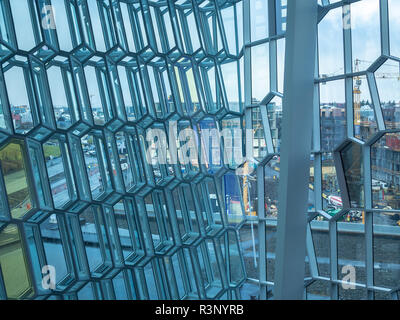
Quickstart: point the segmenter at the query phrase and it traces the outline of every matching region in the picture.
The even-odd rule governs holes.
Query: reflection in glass
[[[328,221],[321,221],[321,217],[318,216],[310,222],[311,232],[315,253],[317,261],[318,273],[321,276],[326,277],[330,277],[330,263],[331,263],[329,247],[327,244],[329,243],[329,238]],[[320,287],[317,291],[320,295],[323,292]]]
[[[344,140],[346,132],[346,118],[345,103],[344,80],[335,80],[337,81],[322,82],[320,85],[320,105],[321,139],[321,149],[324,151],[332,151]]]
[[[24,134],[30,131],[34,126],[32,111],[32,94],[30,84],[31,79],[27,71],[23,67],[15,66],[4,72],[4,77],[6,84],[8,96],[15,133]]]
[[[269,218],[276,219],[278,214],[278,197],[279,189],[280,167],[280,159],[277,155],[273,159],[268,162],[264,169],[264,181],[265,199],[265,203],[266,217]]]
[[[397,288],[400,284],[400,223],[400,215],[389,212],[373,213],[373,244],[374,276],[374,285],[376,286],[388,288]]]
[[[377,130],[377,124],[375,118],[374,107],[373,107],[366,76],[359,76],[353,78],[353,99],[354,121],[354,135],[361,140],[365,141],[375,134]]]
[[[352,265],[355,269],[356,275],[356,282],[362,284],[366,284],[366,267],[365,263],[366,259],[365,240],[365,227],[362,218],[365,213],[358,211],[351,211],[338,220],[337,229],[338,267],[339,277],[343,277],[345,273],[341,270],[346,270],[346,266]],[[341,294],[344,299],[360,299],[364,298],[364,292],[355,290],[342,290]]]
[[[260,107],[256,107],[251,109],[252,120],[253,136],[253,154],[254,158],[258,160],[262,160],[267,154],[267,150],[264,130],[262,122],[262,117],[260,109]]]
[[[183,243],[188,244],[192,243],[199,235],[199,227],[196,213],[195,208],[194,200],[192,194],[191,186],[186,184],[182,184],[173,190],[172,194],[174,202],[174,205],[177,217],[180,234]]]
[[[306,295],[308,300],[329,300],[330,298],[330,290],[331,286],[329,282],[327,281],[320,280],[316,280],[316,281],[311,282],[311,284],[307,286],[306,291]]]
[[[22,218],[26,213],[32,209],[32,203],[31,192],[29,187],[25,161],[23,152],[24,144],[16,143],[10,143],[0,150],[0,159],[3,177],[7,194],[9,207],[12,217],[16,219]]]
[[[340,211],[343,205],[342,202],[335,166],[332,153],[322,153],[322,188],[323,208],[329,215],[334,215]]]
[[[56,208],[62,208],[67,203],[75,198],[76,194],[75,185],[72,179],[71,174],[67,169],[69,169],[71,164],[67,147],[65,141],[63,141],[66,137],[56,136],[43,144],[43,151],[47,169],[48,176],[54,204]]]
[[[400,209],[400,178],[399,174],[400,170],[400,133],[387,133],[375,143],[371,146],[371,162],[372,184],[373,206],[374,208],[383,209]]]
[[[135,259],[143,255],[143,249],[140,235],[141,231],[139,228],[138,218],[134,215],[131,202],[129,200],[125,202],[122,200],[113,206],[113,210],[119,237],[121,245],[124,258],[127,263],[135,262]]]
[[[228,173],[224,175],[223,181],[223,185],[225,197],[225,203],[227,214],[228,219],[228,223],[235,225],[241,222],[243,218],[244,214],[242,203],[242,193],[240,185],[240,180],[236,174]]]
[[[67,275],[69,270],[68,269],[66,258],[64,250],[65,250],[60,233],[56,214],[52,214],[47,218],[40,224],[40,230],[41,236],[43,240],[42,242],[46,259],[47,264],[52,266],[56,269],[55,280],[57,284],[64,279]]]
[[[107,236],[106,235],[104,220],[101,209],[98,207],[89,207],[80,214],[80,227],[85,247],[86,255],[88,259],[89,268],[92,276],[97,277],[101,276],[107,269],[107,268],[111,263],[110,248]]]
[[[343,168],[349,195],[350,203],[351,207],[362,207],[364,204],[363,165],[363,161],[362,148],[360,144],[356,143],[349,143],[341,152],[341,156]]]
[[[111,178],[109,174],[107,162],[103,160],[105,160],[104,147],[102,138],[101,138],[94,134],[90,134],[83,137],[82,136],[81,143],[84,154],[86,169],[89,180],[91,192],[94,199],[98,198],[107,190],[107,186],[110,182]]]
[[[280,152],[281,139],[282,117],[282,98],[276,96],[269,102],[267,106],[267,110],[269,122],[271,133],[272,141],[274,148],[275,152],[278,153]]]
[[[171,226],[168,222],[170,218],[169,217],[169,213],[167,209],[165,197],[163,191],[155,191],[147,196],[146,196],[144,200],[145,204],[147,217],[149,221],[150,229],[154,247],[157,252],[161,253],[165,253],[171,246],[173,242],[172,239],[172,233]]]
[[[25,253],[17,225],[9,224],[11,225],[0,227],[0,264],[1,268],[0,270],[4,283],[7,296],[10,299],[19,299],[28,298],[33,292],[31,281],[31,277],[26,259]]]

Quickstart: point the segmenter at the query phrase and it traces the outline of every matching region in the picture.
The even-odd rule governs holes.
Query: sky
[[[376,60],[380,54],[380,32],[379,9],[379,0],[363,0],[352,5],[350,20],[344,25],[351,25],[352,31],[353,66],[356,58],[364,61],[359,66],[359,71],[363,71],[370,66],[371,62]],[[319,65],[320,69],[320,74],[325,74],[332,75],[343,74],[343,39],[341,26],[342,16],[342,9],[338,8],[330,11],[321,22],[319,26],[319,39],[320,61]],[[377,70],[379,95],[384,99],[400,101],[400,81],[396,79],[382,79],[382,73],[390,73],[394,75],[399,73],[400,68],[397,63],[393,61],[388,61],[382,69]],[[391,51],[400,56],[400,1],[396,0],[389,0],[389,6]],[[329,89],[323,89],[323,95],[320,99],[324,102],[344,99],[343,86],[343,81],[335,81],[328,85]],[[363,85],[361,89],[361,100],[369,98],[368,87]]]

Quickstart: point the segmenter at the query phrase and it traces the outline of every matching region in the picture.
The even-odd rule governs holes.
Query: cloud
[[[393,22],[397,24],[400,24],[400,1],[398,0],[389,0],[389,16],[391,20],[391,22]]]
[[[362,0],[351,5],[351,23],[352,27],[361,28],[372,23],[379,22],[379,18],[380,14],[379,9],[379,0]]]

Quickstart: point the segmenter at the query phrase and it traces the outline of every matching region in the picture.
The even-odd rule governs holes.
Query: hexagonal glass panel
[[[225,198],[225,205],[227,213],[228,223],[235,225],[240,223],[244,218],[245,213],[244,208],[242,204],[242,192],[243,194],[242,188],[240,184],[241,182],[238,176],[232,173],[226,173],[223,178],[223,186]]]
[[[81,140],[82,148],[84,152],[84,156],[86,167],[86,169],[89,180],[91,192],[94,199],[99,199],[106,192],[111,188],[111,178],[110,174],[109,167],[106,156],[103,138],[97,134],[99,133],[95,131],[93,134],[89,134],[84,136]]]
[[[188,244],[192,243],[195,239],[199,237],[200,232],[198,218],[196,212],[194,200],[192,192],[193,192],[189,184],[181,184],[172,191],[172,195],[173,199],[178,222],[178,225],[181,237],[183,243]]]
[[[342,200],[340,192],[339,183],[337,177],[337,173],[333,158],[333,153],[322,153],[322,166],[321,171],[322,177],[322,194],[323,208],[329,215],[334,215],[340,211],[343,206]]]
[[[346,181],[347,189],[349,197],[351,207],[362,207],[364,204],[364,190],[363,161],[362,146],[357,143],[350,143],[345,147],[340,152],[344,174]]]
[[[262,160],[267,154],[266,142],[263,124],[262,123],[262,117],[261,112],[259,107],[256,107],[251,109],[252,118],[253,138],[253,155],[256,160]]]
[[[231,168],[235,168],[244,162],[243,149],[243,140],[244,138],[242,129],[244,125],[240,117],[230,116],[226,116],[220,123],[221,133],[220,133],[223,138],[224,143],[223,146],[223,163]]]
[[[67,262],[65,250],[66,250],[63,244],[63,240],[61,236],[58,222],[56,214],[52,214],[47,217],[40,225],[40,230],[44,252],[46,259],[47,265],[50,265],[54,267],[56,271],[55,276],[55,284],[63,284],[59,282],[67,282],[65,278],[68,276],[70,270]]]
[[[37,7],[36,3],[32,4],[29,0],[24,0],[17,2],[11,1],[10,5],[12,14],[15,21],[23,21],[26,23],[15,23],[15,31],[17,39],[18,48],[22,50],[28,51],[35,47],[42,39],[41,34],[36,34],[38,26],[38,20],[34,18],[37,11]]]
[[[351,18],[350,16],[351,24],[351,29],[353,69],[354,72],[365,70],[380,56],[380,43],[380,21],[379,0],[364,0],[350,4]]]
[[[326,244],[329,240],[329,232],[328,221],[322,221],[324,220],[322,216],[319,215],[309,223],[311,230],[312,239],[314,248],[314,253],[317,260],[318,276],[329,277],[330,275],[330,265],[331,261],[330,257],[329,248]],[[316,291],[321,293],[321,289],[320,285]]]
[[[198,122],[197,124],[199,135],[200,154],[201,163],[207,170],[211,174],[216,172],[222,167],[223,161],[223,154],[221,151],[221,140],[217,122],[214,118],[208,117]]]
[[[68,148],[64,137],[56,135],[43,144],[43,152],[46,163],[47,171],[55,209],[63,208],[64,205],[76,199],[76,189],[73,177],[70,171],[71,165],[71,161]]]
[[[133,208],[131,200],[122,200],[117,203],[113,207],[114,215],[118,232],[119,240],[121,245],[124,258],[127,263],[134,263],[139,259],[144,256],[144,250],[142,236],[142,230],[140,226],[139,220],[136,213]]]
[[[381,287],[392,289],[398,287],[400,283],[399,272],[398,268],[395,267],[400,264],[400,244],[399,240],[400,232],[400,218],[399,214],[394,214],[390,212],[377,212],[373,214],[373,240],[374,278],[374,285]]]
[[[229,277],[231,285],[235,285],[241,282],[244,278],[244,271],[242,267],[239,252],[240,250],[237,239],[237,234],[232,230],[230,230],[221,236],[219,240],[221,244],[221,248],[223,256],[225,263],[230,266],[230,277]]]
[[[203,279],[203,285],[206,292],[206,297],[212,299],[216,297],[218,293],[222,290],[222,281],[215,250],[216,248],[212,240],[206,239],[199,244],[196,249],[197,256]]]
[[[377,132],[377,124],[375,118],[374,106],[373,106],[369,89],[366,76],[353,77],[353,98],[354,120],[354,136],[361,140],[366,141]]]
[[[265,203],[265,208],[266,218],[277,219],[278,213],[278,196],[279,192],[280,170],[280,157],[276,156],[266,164],[264,170],[264,181]]]
[[[163,192],[157,190],[145,197],[144,201],[145,205],[150,228],[151,235],[153,242],[154,247],[157,252],[164,253],[173,246],[173,239],[171,227],[170,223],[167,222],[170,221],[170,214],[168,210],[166,200]]]
[[[400,210],[400,180],[398,173],[400,169],[400,133],[388,133],[383,136],[375,143],[371,146],[371,163],[372,185],[373,207],[378,209],[395,210]]]
[[[29,263],[27,259],[25,249],[22,242],[19,230],[17,225],[11,224],[0,227],[0,261],[1,273],[4,283],[7,296],[10,299],[25,299],[30,297],[33,293],[32,281],[29,269]]]
[[[269,67],[269,43],[265,43],[252,47],[251,49],[252,71],[251,69],[252,79],[252,103],[255,104],[260,102],[268,93],[270,88]]]
[[[387,129],[400,129],[400,68],[399,63],[393,60],[387,60],[374,74],[379,95],[383,116],[385,123]]]
[[[344,140],[346,132],[346,122],[345,99],[344,80],[335,80],[337,81],[322,82],[320,85],[320,115],[321,137],[321,149],[324,151],[332,151]]]
[[[14,129],[16,133],[25,134],[31,130],[32,130],[36,122],[34,122],[35,118],[33,114],[34,103],[32,94],[31,79],[29,71],[26,67],[27,63],[27,59],[24,57],[16,57],[15,61],[12,65],[8,65],[4,72],[4,77],[6,84],[7,91]]]
[[[389,20],[390,42],[390,51],[391,55],[398,57],[400,57],[400,37],[399,33],[400,29],[400,22],[398,18],[397,13],[400,12],[400,4],[398,1],[394,0],[388,0],[389,11]]]
[[[26,160],[24,152],[25,146],[23,142],[13,142],[8,144],[0,150],[0,159],[2,172],[7,195],[9,208],[12,218],[19,219],[21,218],[33,208],[33,201],[27,173]]]
[[[342,8],[337,8],[329,11],[323,19],[318,25],[318,40],[319,62],[319,73],[321,77],[333,76],[339,74],[344,73],[344,67],[343,60],[344,62],[343,47],[343,29]]]
[[[243,69],[243,59],[231,62],[228,60],[220,66],[222,75],[224,87],[229,106],[229,110],[236,112],[240,112],[243,108],[243,102],[244,96],[243,89],[243,76],[244,78]]]
[[[250,3],[250,15],[251,27],[250,25],[251,31],[251,40],[254,41],[266,38],[269,36],[268,29],[269,24],[268,23],[268,1],[264,0],[251,0]]]
[[[90,271],[93,277],[100,277],[111,267],[111,259],[110,246],[106,232],[106,228],[102,211],[100,207],[92,206],[84,210],[80,215],[80,228],[85,246],[85,250]]]
[[[275,97],[268,103],[267,108],[268,116],[271,134],[272,141],[274,148],[275,152],[279,153],[280,151],[281,138],[282,118],[282,98],[278,97]]]
[[[84,68],[85,75],[88,94],[95,124],[98,125],[103,125],[107,122],[111,120],[113,116],[113,111],[111,105],[110,97],[110,93],[108,87],[108,80],[105,68],[105,64],[103,59],[98,57],[93,57],[87,64]]]
[[[56,120],[57,127],[61,129],[67,129],[79,119],[79,112],[71,73],[68,69],[68,60],[62,62],[58,62],[56,59],[47,70],[47,74],[51,95],[53,105],[53,109]]]

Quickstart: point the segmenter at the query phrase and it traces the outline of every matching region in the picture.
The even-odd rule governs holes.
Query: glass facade
[[[271,299],[274,295],[281,157],[287,16],[288,0],[0,0],[0,299],[120,299]],[[314,85],[313,119],[308,190],[304,297],[308,299],[397,299],[400,282],[400,74],[399,4],[397,0],[319,0]]]

